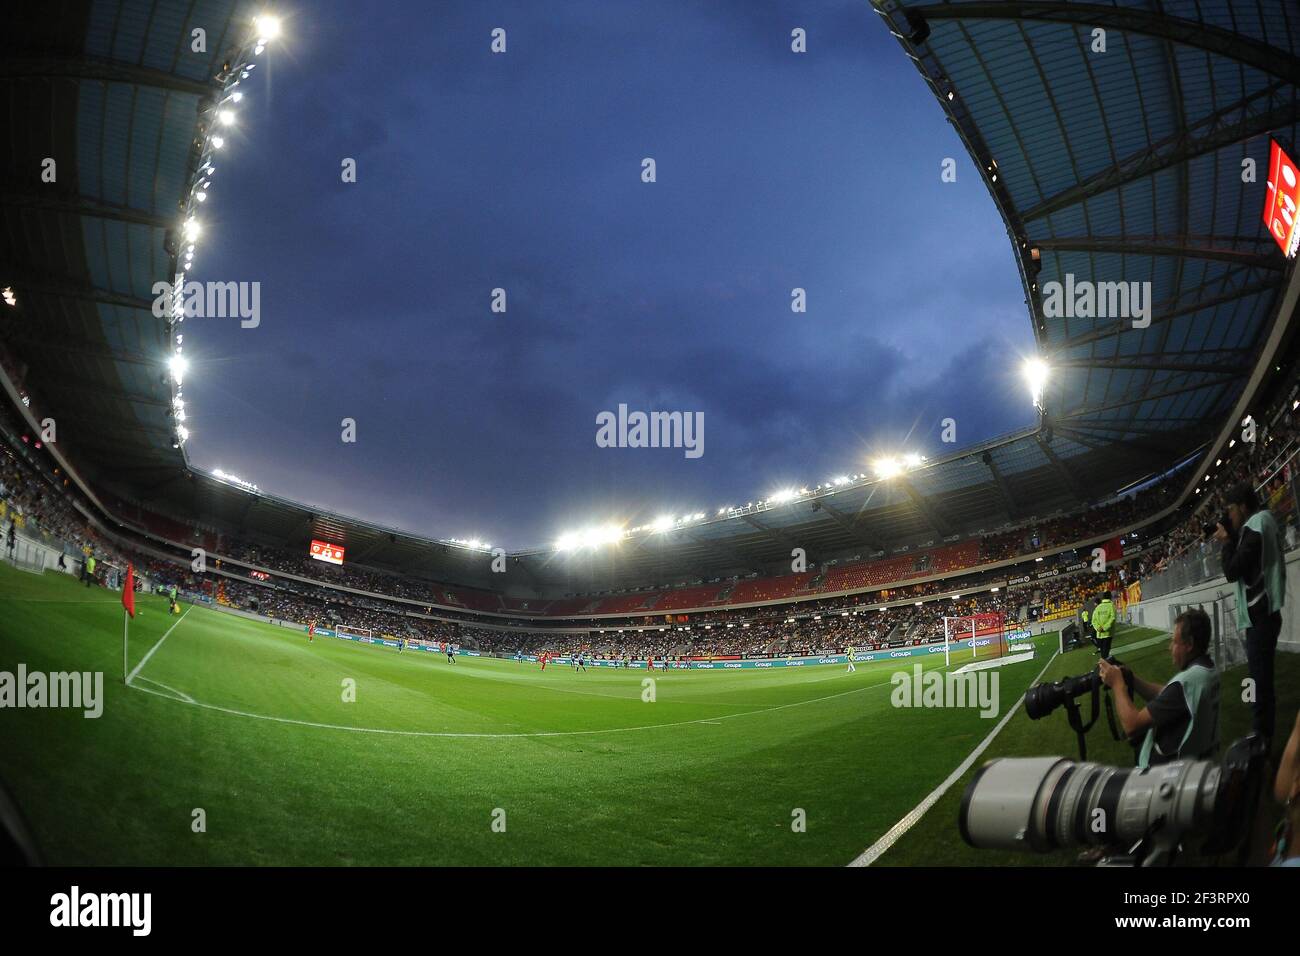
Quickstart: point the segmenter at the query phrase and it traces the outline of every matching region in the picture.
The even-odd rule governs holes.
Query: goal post
[[[975,635],[975,625],[972,618],[944,616],[943,621],[944,625],[945,655],[945,664],[950,666],[954,649],[960,649],[964,640],[973,642]]]
[[[1005,615],[997,612],[954,617],[944,616],[945,664],[951,664],[953,660],[979,660],[1006,656],[1008,649]]]

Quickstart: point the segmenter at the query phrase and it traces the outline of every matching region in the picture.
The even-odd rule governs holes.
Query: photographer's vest
[[[1218,733],[1220,702],[1220,681],[1215,667],[1192,664],[1173,676],[1169,682],[1181,685],[1185,704],[1191,716],[1186,730],[1174,754],[1160,754],[1167,757],[1197,759],[1213,756],[1219,745]],[[1155,746],[1156,727],[1148,728],[1137,763],[1140,768],[1148,768]]]
[[[1270,614],[1280,611],[1284,605],[1285,595],[1285,567],[1282,558],[1281,535],[1276,522],[1269,510],[1261,509],[1248,519],[1243,530],[1255,531],[1261,537],[1260,575],[1256,580],[1249,582],[1239,579],[1236,583],[1237,626],[1243,630],[1253,627],[1248,609],[1266,598]]]

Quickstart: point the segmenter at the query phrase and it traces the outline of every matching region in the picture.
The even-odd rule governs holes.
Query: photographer
[[[1231,525],[1230,529],[1220,520],[1214,536],[1223,543],[1222,558],[1223,571],[1227,581],[1236,583],[1237,626],[1245,632],[1248,669],[1256,690],[1253,702],[1253,730],[1271,743],[1275,729],[1274,657],[1281,628],[1281,611],[1285,598],[1284,546],[1278,525],[1269,511],[1261,508],[1253,486],[1243,482],[1230,489],[1226,497],[1228,508],[1225,518]]]
[[[1136,765],[1143,769],[1182,758],[1205,758],[1214,756],[1218,749],[1220,680],[1208,653],[1211,636],[1211,624],[1208,615],[1200,609],[1190,609],[1177,617],[1170,645],[1171,657],[1178,672],[1164,685],[1147,681],[1103,659],[1098,665],[1100,676],[1113,695],[1116,714],[1125,732],[1134,740],[1140,732],[1145,734]],[[1125,678],[1126,671],[1131,677],[1134,690],[1148,702],[1140,711],[1130,697]]]

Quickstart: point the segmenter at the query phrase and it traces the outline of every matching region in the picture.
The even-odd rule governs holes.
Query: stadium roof
[[[890,3],[874,3],[943,105],[983,174],[1017,250],[1039,351],[1055,370],[1044,401],[1053,433],[1094,448],[1126,444],[1137,456],[1178,458],[1211,436],[1250,377],[1289,276],[1288,264],[1261,224],[1270,134],[1290,148],[1297,140],[1300,14],[1287,0],[1146,3],[1002,2]],[[1068,278],[1095,283],[1143,283],[1150,290],[1149,311],[1139,318],[1063,316],[1044,293]],[[1254,161],[1255,178],[1243,183],[1243,161]]]
[[[1166,2],[1154,13],[1148,3],[996,2],[912,3],[872,0],[969,149],[1004,220],[1017,255],[1039,352],[1051,365],[1041,427],[949,456],[888,480],[869,480],[625,540],[617,547],[560,554],[548,548],[516,555],[511,587],[569,592],[649,585],[787,567],[792,546],[805,548],[811,561],[933,541],[1098,500],[1216,445],[1234,409],[1253,393],[1294,303],[1296,272],[1273,245],[1261,221],[1270,134],[1291,149],[1297,142],[1300,16],[1288,2]],[[0,285],[16,289],[19,313],[0,324],[0,338],[21,362],[25,387],[59,424],[59,447],[101,493],[248,538],[304,547],[312,536],[346,545],[351,560],[463,584],[493,584],[480,553],[261,494],[192,470],[178,447],[168,360],[176,344],[166,321],[151,314],[153,284],[177,273],[177,235],[202,158],[212,109],[249,43],[253,9],[242,2],[147,3],[68,0],[6,11],[0,45],[10,143],[0,204]],[[1053,309],[1052,283],[1138,283],[1127,314],[1089,317]],[[40,181],[41,160],[51,155],[60,163],[55,185]],[[190,53],[190,30],[207,29],[207,55]],[[1243,159],[1257,168],[1255,180],[1243,183]]]
[[[90,481],[142,489],[184,474],[186,458],[178,448],[168,361],[176,346],[167,318],[153,315],[154,283],[172,280],[177,270],[180,231],[203,148],[203,132],[250,32],[250,4],[228,0],[202,0],[185,4],[57,0],[48,3],[7,5],[0,15],[0,81],[4,88],[6,140],[0,225],[0,283],[15,290],[19,314],[4,323],[3,339],[24,367],[20,378],[58,425],[59,437]],[[202,44],[194,42],[194,30],[203,30]]]

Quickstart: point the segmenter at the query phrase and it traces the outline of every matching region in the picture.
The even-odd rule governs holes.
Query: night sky
[[[882,452],[942,453],[939,420],[955,417],[961,447],[1032,423],[1032,408],[1018,368],[1033,339],[1009,242],[991,198],[921,77],[865,0],[822,2],[417,2],[281,4],[285,29],[249,79],[203,212],[204,231],[191,279],[261,282],[261,326],[243,330],[233,318],[186,322],[188,451],[195,466],[235,473],[266,491],[433,537],[479,538],[511,549],[549,545],[563,531],[610,519],[638,524],[665,513],[709,512],[860,470]],[[704,412],[704,456],[689,460],[680,449],[598,449],[595,416],[623,403],[635,410]],[[790,52],[792,28],[807,29],[809,53]],[[509,52],[493,55],[490,32],[505,27]],[[340,182],[342,158],[357,159],[357,183]],[[940,182],[943,158],[957,158],[958,182]],[[807,289],[808,313],[791,312],[792,288]],[[342,418],[357,420],[357,443],[341,442]],[[507,290],[508,312],[490,311],[493,288]],[[658,182],[641,182],[642,158],[655,158]]]

